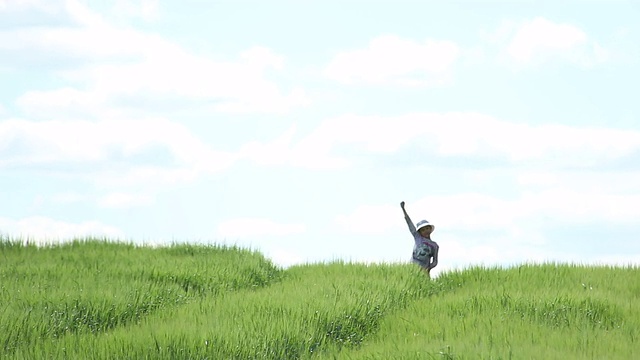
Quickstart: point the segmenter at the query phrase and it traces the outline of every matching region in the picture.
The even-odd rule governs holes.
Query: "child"
[[[431,240],[430,236],[435,227],[426,220],[420,220],[415,227],[405,209],[405,203],[403,200],[400,204],[404,214],[404,216],[410,231],[414,238],[415,243],[414,245],[412,258],[413,262],[421,266],[429,277],[430,270],[437,266],[438,262],[438,255],[439,247],[437,243]]]

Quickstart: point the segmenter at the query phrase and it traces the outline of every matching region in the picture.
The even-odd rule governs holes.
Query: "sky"
[[[414,223],[425,218],[436,225],[432,238],[441,246],[437,272],[473,265],[502,265],[554,261],[595,264],[640,265],[640,4],[630,1],[318,1],[0,0],[0,233],[8,237],[50,243],[88,235],[157,246],[177,242],[232,244],[258,250],[281,266],[338,260],[395,263],[410,262],[413,243],[399,205],[403,200]]]

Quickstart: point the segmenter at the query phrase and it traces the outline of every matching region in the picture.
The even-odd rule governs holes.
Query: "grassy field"
[[[234,247],[181,245],[156,248],[88,239],[55,246],[38,247],[0,238],[0,358],[15,359],[310,359],[640,359],[640,267],[593,267],[564,264],[521,265],[506,269],[473,267],[463,270],[445,272],[431,282],[413,265],[367,265],[336,262],[279,269],[259,253]]]

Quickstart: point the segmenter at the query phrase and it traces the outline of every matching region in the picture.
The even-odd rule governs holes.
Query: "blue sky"
[[[262,251],[280,265],[340,259],[371,262],[407,262],[413,245],[398,203],[404,200],[415,223],[424,217],[437,225],[433,237],[441,246],[439,271],[472,264],[508,264],[538,261],[562,261],[621,264],[640,263],[640,101],[640,7],[630,1],[492,2],[236,1],[89,1],[0,0],[0,189],[0,233],[41,241],[64,241],[75,236],[96,235],[143,243],[159,244],[177,241],[238,244]]]

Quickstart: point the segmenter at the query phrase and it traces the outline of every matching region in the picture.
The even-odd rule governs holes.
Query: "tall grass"
[[[407,359],[640,359],[640,270],[636,267],[594,267],[566,264],[546,264],[542,265],[525,265],[507,269],[478,267],[443,274],[440,281],[452,281],[461,285],[454,290],[426,299],[419,299],[403,309],[387,316],[382,322],[380,331],[359,350],[344,355],[344,359],[361,359],[384,358]]]
[[[259,254],[235,248],[178,245],[162,248],[138,247],[133,245],[88,239],[52,246],[23,246],[20,242],[5,240],[0,243],[0,302],[3,306],[0,318],[0,344],[5,354],[17,353],[36,344],[42,344],[84,334],[93,335],[137,323],[151,314],[188,303],[196,298],[240,289],[264,286],[280,277],[281,272]]]
[[[640,358],[638,336],[640,332],[640,275],[638,267],[592,267],[563,264],[525,265],[506,269],[477,267],[444,273],[430,282],[414,265],[368,265],[337,262],[296,266],[282,271],[258,253],[234,247],[182,245],[155,248],[91,239],[79,240],[63,245],[38,247],[4,239],[0,244],[0,358],[189,359],[461,359],[588,358],[625,359]]]

